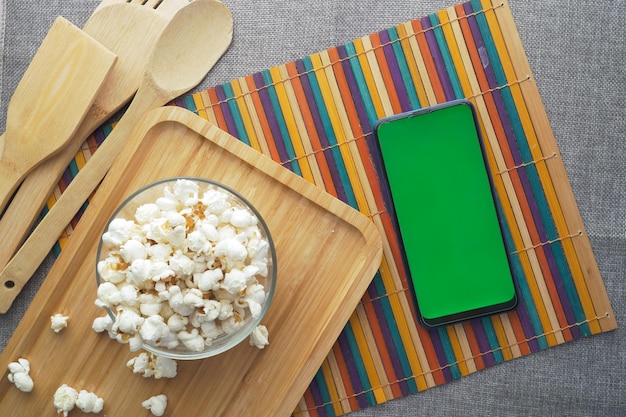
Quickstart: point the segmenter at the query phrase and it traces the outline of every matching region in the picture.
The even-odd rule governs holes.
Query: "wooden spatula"
[[[9,103],[3,149],[0,149],[0,214],[20,182],[37,164],[58,152],[69,140],[83,119],[116,59],[114,54],[64,18],[58,17],[47,34],[17,87]]]

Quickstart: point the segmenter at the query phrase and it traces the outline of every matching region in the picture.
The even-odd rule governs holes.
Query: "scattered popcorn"
[[[73,388],[63,383],[56,391],[54,395],[54,405],[56,408],[58,414],[63,413],[64,417],[67,417],[70,411],[75,407],[78,396],[78,392]]]
[[[156,355],[152,355],[154,356],[153,364],[154,372],[154,379],[167,378],[174,378],[177,374],[177,364],[174,360],[164,357]]]
[[[58,333],[67,327],[67,323],[69,318],[69,316],[65,316],[59,313],[56,314],[50,317],[51,323],[51,327],[54,332]]]
[[[25,392],[31,392],[34,387],[34,382],[29,374],[21,372],[14,374],[10,374],[9,379],[20,391]]]
[[[143,352],[138,356],[132,359],[127,362],[127,367],[131,368],[134,373],[141,373],[145,377],[149,377],[153,375],[153,371],[150,366],[150,358],[147,353]]]
[[[21,391],[26,392],[31,392],[35,384],[29,374],[30,370],[30,364],[28,360],[23,358],[18,358],[17,362],[13,362],[9,363],[8,368],[9,372],[8,376],[8,380],[12,383]]]
[[[142,407],[150,411],[153,415],[158,417],[163,415],[167,406],[167,396],[163,394],[159,394],[161,395],[154,396],[142,402]]]
[[[27,373],[27,375],[30,371],[30,364],[28,360],[23,358],[18,358],[17,362],[13,362],[9,363],[8,368],[10,372],[14,374],[17,373]]]
[[[86,413],[99,413],[102,411],[104,404],[104,400],[96,395],[95,393],[89,392],[85,390],[81,390],[78,394],[76,398],[75,405],[82,411]]]
[[[116,319],[110,323],[105,317],[94,320],[93,329],[99,332],[107,331],[110,337],[121,343],[128,343],[134,352],[144,344],[155,347],[180,348],[200,353],[218,337],[235,332],[242,327],[247,317],[258,318],[266,298],[265,287],[258,281],[268,275],[268,262],[269,242],[263,236],[256,217],[248,208],[237,206],[227,193],[209,186],[202,191],[198,182],[180,178],[171,186],[165,188],[162,196],[137,208],[132,219],[117,218],[112,220],[102,238],[102,243],[109,252],[97,265],[101,282],[98,288],[96,306],[110,308]]]
[[[259,325],[253,331],[250,336],[249,343],[253,346],[257,347],[258,349],[262,349],[269,344],[268,335],[268,331],[265,325]]]
[[[140,373],[144,377],[154,377],[155,379],[166,378],[174,378],[177,374],[177,364],[174,360],[150,353],[143,352],[136,357],[127,362],[127,367],[133,370],[134,373]]]
[[[80,390],[80,392],[64,383],[55,392],[53,401],[58,413],[63,413],[64,417],[67,417],[71,410],[77,407],[85,413],[99,413],[103,410],[104,400],[96,395],[97,394],[84,390]]]

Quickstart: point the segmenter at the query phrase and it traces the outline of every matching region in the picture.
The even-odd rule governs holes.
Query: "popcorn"
[[[203,292],[195,288],[185,289],[185,293],[183,299],[183,303],[190,306],[197,307],[203,307],[204,305]]]
[[[93,320],[92,328],[95,332],[100,333],[107,331],[111,335],[112,328],[114,323],[112,318],[107,314],[97,318]],[[115,336],[111,337],[115,339]]]
[[[206,191],[203,198],[200,200],[203,204],[207,206],[207,211],[212,214],[217,215],[221,214],[228,209],[229,205],[227,201],[227,195],[217,190],[211,189]]]
[[[64,417],[67,417],[70,411],[75,407],[78,396],[78,392],[73,388],[63,383],[55,392],[53,400],[58,414],[63,413]]]
[[[219,228],[217,229],[218,237],[217,241],[220,242],[224,241],[228,239],[234,238],[236,234],[235,228],[228,224],[228,219],[224,219],[223,215],[220,217],[218,217],[218,224]],[[227,223],[225,224],[219,225],[220,222]]]
[[[52,330],[56,333],[58,333],[67,327],[67,323],[69,318],[69,316],[65,316],[59,313],[56,314],[50,317]]]
[[[135,334],[141,326],[145,320],[144,318],[140,316],[137,312],[129,308],[120,309],[118,311],[117,320],[118,328],[121,332]]]
[[[190,258],[183,254],[181,250],[177,250],[174,255],[170,257],[169,261],[169,265],[176,275],[182,276],[192,274],[194,266],[194,262]]]
[[[234,334],[242,327],[244,323],[239,314],[235,313],[229,317],[222,322],[221,325],[223,332],[227,334]]]
[[[262,349],[269,344],[268,335],[268,331],[265,325],[258,325],[255,329],[251,334],[249,340],[250,345],[257,347],[258,349]]]
[[[167,321],[167,325],[171,332],[179,332],[186,328],[189,321],[189,317],[184,317],[176,313],[169,317]]]
[[[262,311],[262,307],[261,302],[258,302],[255,298],[255,294],[246,295],[243,299],[237,300],[237,306],[243,308],[247,307],[249,309],[250,313],[253,318],[258,318]],[[265,298],[265,294],[263,293],[262,297]]]
[[[100,307],[105,306],[110,307],[114,305],[120,304],[121,300],[121,295],[119,290],[116,285],[110,282],[103,282],[98,286],[97,295],[96,305]]]
[[[219,269],[210,269],[203,272],[193,274],[193,279],[195,284],[201,291],[206,292],[218,289],[220,281],[224,278],[223,270]]]
[[[145,319],[145,320],[139,330],[139,333],[142,338],[144,342],[153,345],[158,345],[159,340],[160,340],[168,335],[170,331],[162,316],[157,315],[153,315]]]
[[[168,243],[157,243],[148,247],[148,257],[155,261],[166,261],[173,254],[173,250],[172,246]],[[174,275],[172,272],[172,276]]]
[[[165,189],[162,195],[153,202],[139,205],[132,219],[113,219],[103,237],[103,243],[110,252],[97,266],[101,281],[97,294],[96,306],[111,308],[116,318],[112,324],[106,317],[95,319],[92,328],[99,332],[107,331],[110,337],[130,345],[131,350],[138,350],[142,344],[156,347],[183,348],[199,352],[221,335],[233,333],[240,329],[248,317],[259,318],[266,298],[265,288],[259,281],[270,273],[267,258],[269,243],[262,235],[257,217],[248,209],[234,205],[228,194],[210,186],[202,189],[196,181],[181,179]]]
[[[81,390],[78,394],[76,399],[75,404],[80,410],[86,413],[99,413],[102,411],[104,404],[104,400],[96,395],[95,393],[89,392],[85,390]]]
[[[190,180],[179,180],[174,184],[171,196],[176,198],[176,200],[183,202],[185,205],[190,206],[196,204],[198,200],[199,185],[195,182]],[[166,194],[170,191],[166,188]]]
[[[135,215],[135,219],[139,225],[142,225],[148,223],[157,218],[160,217],[161,209],[154,203],[148,203],[142,205],[137,208]]]
[[[147,239],[151,241],[162,244],[169,244],[168,236],[169,232],[166,218],[154,218],[147,224],[142,227],[142,231],[144,232]]]
[[[149,377],[153,375],[153,370],[150,366],[150,356],[144,352],[137,356],[138,357],[133,358],[127,362],[127,366],[133,370],[133,373],[141,373],[145,377]]]
[[[135,224],[134,222],[119,218],[115,218],[117,219],[113,219],[109,225],[107,232],[103,234],[102,239],[104,244],[108,247],[114,247],[119,246],[130,238],[132,234]]]
[[[198,330],[199,329],[195,328],[188,332],[184,330],[178,333],[178,337],[185,347],[191,351],[199,352],[203,350],[205,346],[204,338],[200,335]]]
[[[115,284],[122,282],[125,278],[125,271],[123,270],[124,266],[120,264],[120,259],[117,257],[109,257],[102,262],[98,263],[97,269],[99,274],[104,281]]]
[[[200,327],[202,336],[205,338],[205,344],[209,347],[212,341],[216,339],[225,333],[222,329],[218,322],[214,321],[205,321],[207,322],[202,322]]]
[[[177,364],[174,360],[150,353],[143,352],[136,357],[127,362],[127,367],[132,369],[134,373],[140,373],[144,378],[153,377],[156,379],[165,378],[174,378],[177,374]]]
[[[131,263],[126,272],[126,281],[137,287],[141,286],[143,282],[151,279],[151,275],[153,264],[150,260],[144,259],[136,259]]]
[[[168,301],[171,308],[177,313],[183,316],[188,316],[192,314],[195,307],[191,305],[186,304],[184,299],[184,295],[179,286],[175,285],[170,287],[169,291],[163,293],[163,295]]]
[[[13,362],[9,363],[8,368],[8,369],[11,374],[24,373],[28,374],[30,371],[30,364],[28,360],[23,358],[18,358],[17,362]]]
[[[246,286],[247,282],[246,276],[243,271],[237,269],[233,269],[226,273],[223,280],[222,287],[227,291],[232,294],[237,294],[241,292]]]
[[[162,306],[160,302],[160,297],[147,294],[142,294],[141,298],[140,311],[143,316],[147,317],[159,314],[161,310]]]
[[[31,392],[34,386],[34,382],[29,374],[30,370],[30,364],[28,360],[23,358],[19,358],[16,362],[12,362],[8,364],[8,368],[9,372],[8,376],[8,380],[16,386],[20,391],[25,392]]]
[[[163,394],[159,394],[161,395],[154,396],[142,402],[142,407],[150,411],[153,415],[158,417],[163,415],[167,406],[167,396]]]
[[[56,391],[54,395],[53,401],[58,413],[63,413],[64,416],[67,417],[70,411],[76,406],[85,413],[99,413],[102,411],[105,401],[94,393],[83,390],[79,392],[66,384],[62,384]]]
[[[241,209],[233,210],[230,220],[230,223],[234,226],[240,228],[245,228],[253,224],[256,224],[256,218],[250,214],[247,210]]]
[[[228,319],[233,316],[234,308],[230,301],[231,300],[223,299],[219,301],[220,303],[220,310],[218,314],[218,318],[220,321],[224,321]]]
[[[177,364],[174,360],[160,356],[154,354],[154,378],[158,379],[163,378],[174,378],[177,374]]]
[[[121,305],[122,304],[132,307],[136,305],[138,301],[138,291],[136,287],[132,285],[125,285],[120,288]]]
[[[143,340],[139,334],[134,334],[126,339],[125,341],[124,339],[124,335],[118,335],[116,338],[117,341],[119,338],[123,339],[119,342],[121,343],[125,343],[125,342],[129,345],[129,349],[132,353],[133,352],[140,350],[143,346]]]
[[[219,257],[224,257],[227,263],[232,266],[236,266],[241,265],[248,255],[247,249],[245,247],[236,237],[231,237],[217,243],[214,249],[214,254]]]
[[[222,305],[219,301],[215,300],[206,300],[203,307],[202,312],[204,315],[205,321],[214,321],[218,317],[221,310]]]
[[[20,391],[25,392],[31,392],[34,387],[34,382],[28,373],[20,372],[13,374],[9,374],[8,380],[13,383]]]
[[[196,230],[202,233],[209,242],[217,242],[219,239],[219,234],[216,227],[219,223],[217,216],[209,215],[203,220],[196,224]]]
[[[126,263],[130,264],[134,261],[140,259],[146,259],[147,255],[147,249],[144,244],[136,240],[130,240],[127,241],[120,246],[120,254]]]
[[[195,230],[187,235],[188,243],[188,249],[198,254],[205,254],[210,252],[212,248],[211,242],[208,240],[206,235],[200,230]]]
[[[156,260],[152,260],[151,268],[150,273],[152,280],[156,283],[160,282],[169,278],[173,278],[176,276],[175,272],[171,269],[169,265],[166,261]]]

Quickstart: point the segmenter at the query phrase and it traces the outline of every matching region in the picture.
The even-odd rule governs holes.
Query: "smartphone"
[[[409,273],[420,321],[427,329],[511,310],[517,305],[518,296],[502,226],[503,219],[498,206],[474,107],[468,100],[456,100],[447,103],[417,110],[382,119],[375,125],[374,134],[384,177],[390,192],[388,202],[402,242],[403,258]]]

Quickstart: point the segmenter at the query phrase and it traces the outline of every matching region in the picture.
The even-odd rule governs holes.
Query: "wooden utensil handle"
[[[69,144],[60,152],[56,156],[45,161],[30,172],[24,179],[0,218],[0,236],[10,236],[10,238],[4,239],[0,248],[0,270],[6,265],[30,233],[40,216],[42,211],[66,169],[76,155],[84,141],[106,118],[99,117],[96,111],[90,111]],[[2,141],[2,136],[0,136],[0,149]]]
[[[18,188],[20,181],[24,178],[24,173],[15,165],[11,164],[10,160],[0,160],[0,213],[3,213],[6,206],[10,200],[14,192]]]
[[[25,275],[12,270],[13,268],[6,268],[2,273],[2,278],[0,281],[0,313],[2,314],[6,313],[11,306],[14,300],[21,291],[23,287],[28,280],[22,280],[18,277]]]
[[[2,159],[3,151],[4,151],[5,139],[5,133],[2,133],[0,136],[0,160]]]
[[[135,126],[150,109],[158,107],[166,103],[170,99],[159,96],[150,89],[140,87],[139,91],[124,115],[84,168],[79,172],[60,197],[54,206],[46,215],[0,274],[0,314],[6,313],[23,286],[30,278],[47,255],[65,227],[96,188],[108,171]]]

